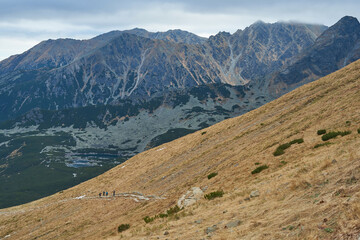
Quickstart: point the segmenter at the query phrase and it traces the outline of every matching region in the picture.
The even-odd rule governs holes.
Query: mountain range
[[[288,62],[305,48],[311,46],[322,31],[327,28],[323,26],[283,23],[268,24],[258,22],[243,30],[239,30],[233,34],[222,32],[206,40],[189,33],[181,31],[169,31],[165,33],[149,33],[144,30],[136,29],[128,31],[114,31],[89,40],[81,41],[69,39],[49,40],[41,43],[23,54],[11,57],[0,63],[0,109],[2,113],[1,120],[7,120],[24,113],[36,107],[43,109],[54,110],[93,105],[116,104],[123,99],[148,99],[165,91],[180,89],[211,83],[225,83],[233,85],[243,85],[250,82],[257,83],[257,79],[261,78],[273,72]]]

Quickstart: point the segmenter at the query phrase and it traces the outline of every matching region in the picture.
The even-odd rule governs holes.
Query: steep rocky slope
[[[307,49],[297,57],[296,61],[282,71],[278,72],[272,79],[270,91],[281,95],[284,89],[291,90],[298,86],[327,75],[335,71],[360,58],[360,22],[355,18],[347,16],[341,19],[334,25],[321,34],[316,40],[313,46]]]
[[[222,32],[214,36],[210,37],[206,45],[207,49],[211,56],[219,65],[225,76],[234,84],[243,84],[251,81],[256,84],[258,79],[264,77],[288,63],[303,50],[311,46],[322,31],[326,30],[325,26],[299,24],[278,22],[273,24],[269,24],[259,21],[246,28],[243,30],[239,30],[232,35],[226,32]]]
[[[299,88],[266,105],[237,118],[229,119],[215,125],[140,154],[100,176],[67,190],[28,204],[0,211],[0,237],[10,239],[54,239],[196,239],[209,237],[218,239],[358,239],[360,231],[359,219],[360,215],[360,161],[360,135],[357,131],[360,127],[360,62],[357,61],[335,73]],[[144,222],[143,217],[159,214],[174,206],[181,195],[193,187],[200,187],[207,193],[222,189],[225,196],[212,200],[202,199],[172,216],[156,219],[148,224]],[[316,132],[321,129],[348,132],[325,142]],[[284,154],[277,156],[272,155],[278,147],[295,139],[304,139],[284,150]],[[116,197],[99,197],[98,192],[116,190]],[[120,224],[130,224],[130,229],[118,234],[117,229]],[[252,174],[253,170],[262,165],[268,165],[266,170]],[[216,171],[218,176],[208,179],[207,175]]]

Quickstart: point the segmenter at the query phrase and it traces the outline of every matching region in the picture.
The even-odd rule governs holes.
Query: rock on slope
[[[32,203],[0,211],[0,236],[10,239],[47,239],[51,238],[72,239],[151,239],[180,238],[184,239],[203,238],[210,235],[216,239],[299,239],[357,239],[359,234],[360,201],[360,135],[357,131],[360,127],[360,60],[320,80],[301,87],[264,106],[239,117],[227,120],[208,128],[142,153],[100,176],[67,190]],[[190,207],[183,209],[175,217],[159,218],[147,224],[143,221],[143,217],[163,213],[176,204],[178,199],[192,187],[201,187],[206,194],[221,189],[225,192],[224,197],[213,200],[202,199]],[[135,200],[119,197],[98,198],[98,192],[114,190],[118,192],[137,192],[136,196],[154,196]],[[329,131],[352,131],[347,135],[329,140],[327,145],[314,148],[317,144],[325,143],[317,133],[320,128]],[[305,143],[292,145],[283,155],[275,157],[273,153],[278,146],[303,137]],[[270,166],[258,174],[250,174],[259,164]],[[130,229],[117,234],[117,227],[121,224],[130,224]],[[259,191],[259,197],[249,198],[250,192]],[[208,179],[207,175],[216,171],[218,176]]]

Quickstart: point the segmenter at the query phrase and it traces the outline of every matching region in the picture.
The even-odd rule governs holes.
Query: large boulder
[[[193,187],[178,199],[177,206],[180,208],[186,207],[191,205],[195,203],[199,200],[203,198],[204,192],[198,187]]]

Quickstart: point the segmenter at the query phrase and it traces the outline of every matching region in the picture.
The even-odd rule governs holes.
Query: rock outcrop
[[[180,208],[184,208],[194,204],[199,200],[203,198],[204,194],[202,190],[198,187],[193,187],[188,191],[187,190],[186,194],[182,195],[180,199],[178,200],[177,205]]]

